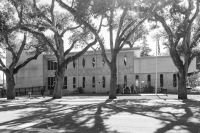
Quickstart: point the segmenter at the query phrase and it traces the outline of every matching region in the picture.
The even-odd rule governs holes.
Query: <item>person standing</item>
[[[42,87],[41,92],[42,97],[44,97],[44,95],[45,89],[43,88]]]
[[[4,96],[4,91],[5,90],[1,89],[1,93],[2,99]]]

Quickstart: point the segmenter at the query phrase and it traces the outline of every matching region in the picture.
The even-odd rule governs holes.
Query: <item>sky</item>
[[[154,32],[156,31],[150,31],[150,33],[147,37],[147,42],[149,45],[149,46],[152,50],[150,54],[151,55],[155,55],[156,53],[156,40],[153,39],[151,35],[156,33]],[[106,48],[109,48],[109,32],[108,34],[107,29],[103,28],[102,29],[101,35],[104,37],[105,41],[105,44]],[[68,45],[69,43],[68,38],[66,33],[64,37],[65,49],[66,49],[70,46]],[[55,9],[57,11],[62,12],[65,10],[61,8],[60,9],[57,3],[54,5],[56,6]],[[160,45],[160,51],[161,53],[167,51],[165,50],[163,45]],[[51,3],[51,0],[43,0],[40,2],[45,3]],[[0,72],[0,79],[2,79],[3,75],[2,76],[2,72]],[[141,44],[137,43],[133,46],[138,46]],[[78,51],[82,49],[80,49],[75,49],[72,51]],[[51,34],[51,32],[46,32],[46,34]],[[99,23],[100,22],[96,22],[98,26]],[[4,64],[5,63],[5,59],[3,59]],[[148,28],[148,25],[147,26]]]

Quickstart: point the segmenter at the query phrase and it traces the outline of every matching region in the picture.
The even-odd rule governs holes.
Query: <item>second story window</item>
[[[57,69],[57,65],[58,65],[56,61],[52,60],[49,60],[48,63],[48,70],[56,70]]]
[[[83,69],[85,66],[85,59],[83,58],[82,63]]]
[[[127,58],[125,54],[124,59],[124,64],[126,67],[127,63]]]
[[[93,57],[92,61],[92,65],[94,68],[95,64],[95,59]]]
[[[103,68],[105,65],[105,61],[103,57],[102,62]]]

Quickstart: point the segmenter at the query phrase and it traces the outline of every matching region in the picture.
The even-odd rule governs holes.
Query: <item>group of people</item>
[[[132,87],[130,87],[126,85],[124,85],[124,86],[121,90],[121,86],[119,84],[117,87],[117,94],[120,93],[137,93],[137,85],[136,87],[133,83],[131,86]]]
[[[132,84],[131,87],[129,87],[126,85],[123,90],[123,93],[135,93],[137,94],[137,89],[136,88],[138,87],[133,85],[135,84]],[[130,92],[128,92],[128,91],[129,91]]]

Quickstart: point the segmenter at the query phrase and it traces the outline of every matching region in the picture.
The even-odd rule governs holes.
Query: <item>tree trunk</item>
[[[117,58],[113,59],[110,65],[111,77],[110,84],[109,99],[116,99],[117,98],[116,95],[117,81],[117,68],[116,63],[116,59]]]
[[[179,72],[178,81],[178,99],[187,99],[187,90],[186,86],[187,78],[187,73],[186,75],[185,71],[181,71],[183,72]]]
[[[53,99],[58,99],[62,98],[62,91],[64,79],[65,69],[64,69],[60,71],[58,69],[55,73],[55,81],[54,88]]]
[[[7,88],[7,97],[8,101],[10,99],[15,99],[15,91],[14,87],[15,85],[14,76],[11,74],[6,74]]]

